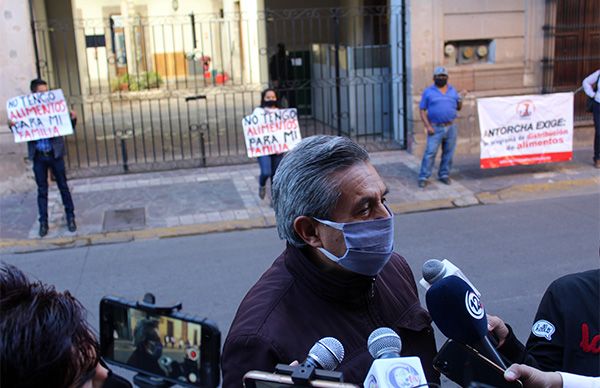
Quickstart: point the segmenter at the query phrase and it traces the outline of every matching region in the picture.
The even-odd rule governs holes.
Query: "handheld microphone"
[[[507,367],[487,337],[487,319],[484,308],[479,297],[473,288],[458,276],[450,275],[434,283],[426,293],[426,302],[428,310],[433,320],[445,336],[456,341],[473,347],[479,351],[500,367],[506,369]]]
[[[423,264],[422,269],[423,278],[418,283],[427,290],[436,282],[448,276],[452,275],[457,276],[469,284],[475,293],[480,297],[482,295],[458,267],[446,259],[441,260],[437,259],[430,259]]]
[[[334,371],[344,358],[344,347],[336,338],[330,337],[324,337],[316,342],[309,351],[305,360],[300,364],[295,366],[284,364],[277,364],[275,368],[277,374],[290,376],[282,379],[289,382],[286,383],[277,379],[282,385],[308,386],[310,381],[315,379],[319,379],[336,382],[343,382],[343,376],[341,372]],[[248,374],[243,378],[246,379]]]
[[[343,360],[345,351],[343,346],[340,341],[332,337],[324,337],[316,342],[309,351],[306,360],[301,364],[310,365],[317,369],[334,370]]]
[[[378,387],[382,388],[391,387],[414,387],[426,384],[426,378],[420,361],[418,357],[400,357],[401,345],[400,336],[391,329],[384,326],[373,331],[369,337],[367,342],[368,350],[375,360],[372,365],[364,381],[364,387]]]

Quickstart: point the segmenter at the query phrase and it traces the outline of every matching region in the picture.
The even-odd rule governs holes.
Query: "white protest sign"
[[[573,93],[556,93],[544,95],[529,95],[505,97],[483,98],[477,100],[477,106],[481,136],[480,146],[481,150],[480,168],[493,168],[517,165],[524,165],[566,161],[572,160],[573,136]]]
[[[58,89],[45,92],[20,96],[12,98],[7,101],[7,113],[9,121],[12,122],[10,129],[13,134],[16,143],[31,141],[47,138],[69,135],[73,133],[73,129],[70,118],[70,112],[61,89]]]
[[[257,108],[252,114],[243,118],[242,123],[245,139],[248,157],[255,157],[267,155],[283,153],[292,149],[301,141],[301,136],[297,116],[297,111],[295,108],[289,109],[265,109]]]

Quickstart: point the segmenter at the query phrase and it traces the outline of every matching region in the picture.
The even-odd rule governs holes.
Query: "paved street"
[[[510,322],[519,338],[526,339],[536,307],[546,287],[551,281],[564,274],[599,267],[600,197],[597,193],[469,207],[399,215],[396,219],[396,250],[405,256],[418,279],[422,263],[429,258],[448,258],[461,267],[482,293],[486,309]],[[274,227],[253,230],[156,240],[144,240],[121,244],[103,245],[20,254],[3,254],[2,259],[59,288],[71,290],[90,311],[89,319],[96,327],[98,320],[98,303],[103,295],[112,294],[131,299],[140,299],[144,292],[152,291],[161,302],[183,301],[184,311],[208,317],[216,321],[225,336],[239,302],[248,289],[285,246],[277,237]]]

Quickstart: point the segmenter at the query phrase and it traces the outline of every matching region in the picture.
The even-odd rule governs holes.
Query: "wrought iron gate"
[[[259,102],[260,91],[268,85],[277,89],[284,104],[298,108],[303,137],[323,133],[349,136],[371,148],[403,147],[405,137],[406,86],[405,67],[405,16],[403,7],[378,6],[354,8],[272,9],[251,16],[236,11],[231,14],[191,14],[182,16],[162,17],[145,15],[145,8],[135,6],[127,15],[108,13],[97,19],[53,18],[32,21],[39,76],[47,80],[52,88],[61,88],[79,117],[75,135],[67,138],[69,167],[79,176],[135,171],[236,163],[247,161],[241,121]]]
[[[600,67],[600,1],[592,0],[571,1],[567,0],[546,0],[546,23],[544,27],[545,37],[543,68],[544,72],[544,92],[572,91],[580,87],[584,78]],[[575,117],[576,121],[592,120],[591,113],[585,112],[586,95],[582,92],[575,95]]]

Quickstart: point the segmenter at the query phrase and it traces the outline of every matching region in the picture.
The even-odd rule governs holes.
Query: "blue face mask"
[[[391,217],[381,219],[344,223],[340,223],[314,218],[318,221],[335,229],[342,231],[347,250],[342,257],[338,257],[321,247],[318,248],[324,255],[341,266],[353,272],[368,276],[374,276],[378,274],[388,262],[393,252],[394,231],[393,222],[393,215],[390,210],[386,208]]]

